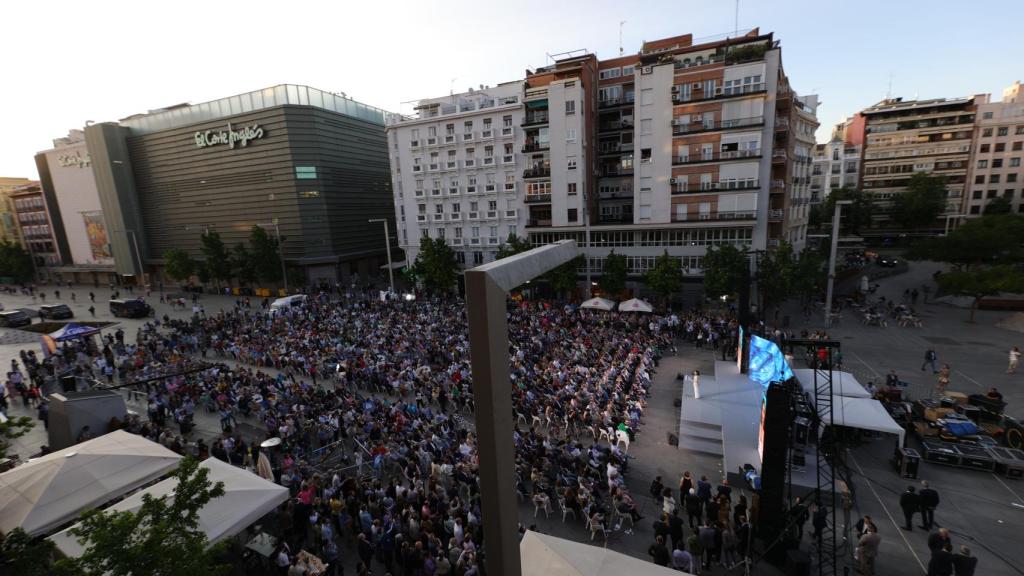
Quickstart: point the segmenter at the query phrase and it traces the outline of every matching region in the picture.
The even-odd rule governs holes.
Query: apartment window
[[[706,98],[715,95],[716,83],[718,82],[714,79],[704,80],[704,95]]]
[[[1021,151],[1024,146],[1024,141],[1016,141],[1012,143],[1012,150],[1015,151]]]
[[[1016,126],[1015,131],[1015,135],[1024,135],[1024,125],[1020,126]]]
[[[462,238],[463,236],[463,229],[460,227],[456,227],[454,230],[454,237],[457,238]]]
[[[1014,190],[1012,189],[1006,189],[1005,191],[1004,189],[1003,197],[1008,199],[1012,199],[1014,195]]]
[[[429,127],[428,128],[428,137],[436,137],[436,132],[437,130],[435,126],[431,126]]]
[[[567,220],[569,223],[573,223],[577,222],[578,218],[577,208],[571,208],[567,210]]]
[[[997,136],[1007,136],[1008,134],[1008,127],[999,127],[997,130]]]
[[[1006,151],[1005,150],[1005,143],[997,143],[994,148],[994,152],[998,153]]]
[[[457,262],[461,265],[465,265],[465,259],[466,253],[461,251],[457,251],[459,252],[456,252],[456,256]],[[455,236],[458,237],[462,237],[460,236]]]
[[[474,238],[479,238],[480,236],[480,228],[477,226],[475,226],[471,228],[471,236]]]
[[[446,135],[453,136],[455,133],[455,125],[452,123],[448,123],[450,124],[446,124]]]
[[[299,197],[306,199],[316,198],[320,197],[320,191],[316,190],[309,190],[307,191],[303,191],[299,192]]]
[[[988,167],[988,160],[982,159],[983,160],[978,160],[977,164],[977,168],[982,169],[984,169]]]
[[[575,104],[576,104],[575,100],[566,100],[565,103],[565,113],[568,117],[568,115],[575,115],[576,109]]]
[[[492,122],[491,118],[485,118],[483,121],[483,130],[490,130],[492,126]]]
[[[632,64],[627,66],[623,66],[622,69],[622,75],[623,77],[628,76],[633,76],[635,72],[635,68]]]
[[[444,228],[440,228],[437,232],[437,238],[440,239],[444,239],[446,230]]]
[[[618,78],[621,74],[621,69],[617,67],[616,68],[604,69],[599,72],[599,79],[605,79]]]
[[[652,133],[652,119],[642,119],[640,123],[641,131],[641,135],[648,135]]]
[[[496,226],[490,226],[489,229],[489,233],[490,237],[494,238],[498,237],[498,227]]]
[[[512,236],[516,236],[517,234],[517,229],[515,225],[510,225],[509,227],[508,225],[509,235]]]
[[[983,115],[983,119],[992,119],[993,117],[993,112],[984,112]]]
[[[979,214],[980,212],[980,206],[975,205],[970,207],[970,214]]]
[[[464,124],[464,133],[468,134],[473,132],[473,122],[471,121],[465,121]]]
[[[577,183],[575,182],[571,182],[567,183],[567,194],[570,195],[576,195],[577,193]]]
[[[980,190],[975,190],[972,195],[973,200],[978,200],[982,199],[983,192]]]
[[[513,126],[512,121],[513,123],[512,116],[510,115],[506,115],[504,116],[503,117],[503,127],[508,128]]]
[[[652,159],[652,152],[650,148],[641,149],[641,163],[650,163]]]
[[[645,88],[641,90],[641,105],[651,105],[653,102],[653,88]]]
[[[991,137],[993,133],[993,129],[991,128],[984,128],[982,132],[982,137]]]
[[[977,175],[975,178],[975,184],[984,184],[985,180],[984,175]]]
[[[483,264],[483,253],[481,252],[474,252],[473,255],[473,261],[474,265],[478,265]]]
[[[493,211],[497,210],[497,201],[495,200],[492,200],[488,201],[488,209],[489,211]]]
[[[989,200],[990,199],[996,198],[997,194],[997,190],[988,190],[986,196]]]
[[[1013,157],[1015,158],[1010,158],[1010,161],[1009,166],[1012,167],[1020,167],[1021,165],[1021,158],[1019,157]]]
[[[1017,181],[1017,173],[1009,173],[1011,174],[1007,174],[1007,177],[1006,182],[1008,183]]]
[[[317,179],[317,168],[314,166],[295,166],[295,175],[296,179]]]
[[[990,144],[981,144],[979,150],[980,153],[986,153],[990,152]]]
[[[576,128],[566,128],[565,132],[566,134],[566,143],[575,143],[577,139],[577,133]]]
[[[1000,175],[998,174],[991,174],[989,178],[989,183],[999,183],[1000,181]]]
[[[479,210],[478,203],[477,201],[470,201],[469,211],[474,212],[478,211]]]
[[[438,214],[443,214],[444,212],[444,208],[443,204],[436,204],[435,207],[435,213]]]
[[[992,160],[992,168],[1002,168],[1003,164],[1003,159],[999,158]]]
[[[570,170],[575,170],[577,166],[577,158],[575,157],[571,157],[567,158],[567,169]]]

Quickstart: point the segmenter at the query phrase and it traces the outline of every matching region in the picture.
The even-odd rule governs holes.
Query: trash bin
[[[899,465],[900,477],[905,478],[914,479],[918,478],[918,473],[921,456],[915,449],[903,447],[899,451]]]

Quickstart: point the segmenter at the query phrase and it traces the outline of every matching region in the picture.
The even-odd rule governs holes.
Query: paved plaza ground
[[[902,379],[912,383],[907,392],[914,398],[927,395],[935,381],[932,373],[919,370],[926,348],[934,346],[940,361],[952,366],[951,389],[967,393],[982,392],[995,385],[1004,393],[1011,414],[1024,417],[1024,375],[1005,375],[1008,351],[1012,345],[1024,345],[1024,335],[994,326],[1011,313],[978,312],[975,323],[966,323],[967,311],[936,304],[919,305],[924,328],[870,327],[861,325],[852,313],[845,313],[841,324],[828,332],[841,343],[845,367],[863,382],[873,379],[880,383],[889,369],[896,369]],[[989,473],[950,468],[924,463],[920,475],[939,491],[942,501],[936,513],[937,524],[951,528],[955,547],[967,542],[980,558],[978,574],[1000,576],[1020,573],[1024,562],[1024,482],[1002,478]],[[666,433],[677,431],[679,414],[672,402],[681,392],[675,373],[697,369],[706,374],[713,373],[713,353],[682,346],[677,354],[664,357],[655,376],[651,397],[640,434],[630,448],[629,484],[645,518],[632,527],[624,526],[610,533],[607,546],[644,559],[654,536],[651,524],[659,514],[646,489],[655,475],[662,475],[666,485],[674,487],[684,470],[716,480],[722,475],[720,460],[675,449],[666,443]],[[883,437],[850,450],[847,458],[852,470],[856,503],[852,518],[868,513],[874,517],[883,540],[877,566],[877,575],[923,574],[929,558],[925,530],[903,531],[897,496],[907,485],[888,463],[896,440]],[[70,304],[78,319],[90,319],[88,291],[97,292],[97,320],[116,320],[131,340],[143,320],[112,319],[106,304],[110,290],[75,287],[76,303],[70,303],[68,288],[61,288],[63,302]],[[541,531],[577,540],[587,540],[582,519],[562,521],[560,513],[534,519],[532,505],[524,501],[519,512],[523,524],[535,523]],[[909,271],[880,281],[882,295],[898,299],[906,288],[922,287],[939,265],[912,264]],[[24,347],[39,350],[38,335],[0,329],[0,365],[7,366]],[[23,457],[35,452],[47,441],[41,425],[15,443],[15,450]],[[197,411],[197,433],[210,439],[221,432],[216,418]],[[232,306],[233,298],[205,295],[202,301],[208,313]],[[36,306],[27,297],[3,295],[0,300],[7,309]],[[156,307],[158,316],[187,317],[191,312],[175,311],[159,303],[157,293],[147,300]],[[821,329],[821,319],[812,317],[805,325],[797,314],[791,328]],[[782,574],[766,564],[755,567],[754,574]],[[35,414],[22,408],[18,400],[10,415]],[[241,426],[252,437],[260,433],[254,426]],[[716,568],[704,574],[726,574],[725,570]],[[802,547],[809,550],[812,543],[806,536]],[[45,288],[52,303],[53,286]],[[131,406],[145,416],[144,407]],[[916,446],[916,439],[908,439],[908,445]]]

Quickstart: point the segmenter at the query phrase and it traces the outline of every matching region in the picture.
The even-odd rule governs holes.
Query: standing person
[[[671,540],[673,550],[684,545],[684,520],[678,516],[678,510],[674,510],[668,519],[669,533]]]
[[[940,501],[938,492],[930,487],[927,480],[922,480],[922,488],[919,493],[919,496],[921,508],[922,524],[920,527],[926,530],[931,530],[934,522],[934,512]]]
[[[650,487],[649,490],[652,496],[658,504],[662,504],[662,494],[665,488],[665,487],[662,481],[662,477],[660,475],[655,478]]]
[[[951,545],[951,541],[949,536],[949,532],[947,528],[940,528],[939,530],[929,535],[927,541],[928,547],[933,553],[948,544]]]
[[[694,396],[695,399],[700,399],[700,390],[699,386],[700,374],[699,370],[694,370],[691,378],[693,386]]]
[[[691,530],[696,530],[700,522],[701,517],[702,501],[696,493],[695,489],[691,488],[686,496],[684,501],[689,523]]]
[[[1017,368],[1019,364],[1021,356],[1021,352],[1018,346],[1014,346],[1009,353],[1009,363],[1007,371],[1008,374],[1015,374]]]
[[[700,542],[702,551],[703,567],[706,569],[710,568],[715,551],[716,545],[716,531],[706,520],[700,528],[698,532]]]
[[[812,521],[812,526],[814,529],[814,539],[816,544],[820,547],[822,543],[824,529],[827,525],[827,507],[821,506],[820,502],[815,502],[815,506]]]
[[[931,347],[925,353],[924,357],[924,361],[921,367],[921,371],[925,371],[926,366],[930,364],[933,372],[933,374],[938,374],[938,369],[936,368],[937,354]]]
[[[949,384],[951,369],[949,364],[943,364],[942,369],[938,372],[937,385],[937,392],[940,397],[945,395],[945,391]]]
[[[684,501],[685,497],[689,494],[691,488],[694,488],[693,478],[690,471],[685,471],[679,481],[680,498],[680,502]]]
[[[920,499],[913,486],[908,486],[906,490],[900,497],[899,503],[905,518],[905,529],[912,532],[914,513],[920,509]]]
[[[877,556],[881,538],[877,533],[873,526],[869,526],[866,533],[858,539],[858,550],[859,566],[861,574],[865,576],[873,576],[875,560]]]
[[[941,548],[933,550],[931,558],[928,564],[927,576],[953,576],[954,558],[952,551],[952,545],[947,542]]]
[[[670,558],[670,553],[664,542],[664,537],[659,535],[655,537],[655,542],[648,548],[648,554],[652,557],[652,561],[659,566],[668,566]]]
[[[978,561],[978,558],[972,556],[969,546],[962,545],[958,553],[953,556],[953,564],[955,576],[974,576]]]

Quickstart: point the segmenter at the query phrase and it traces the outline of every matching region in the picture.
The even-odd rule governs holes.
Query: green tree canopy
[[[7,535],[0,535],[0,574],[9,574],[13,576],[67,576],[80,574],[79,570],[61,570],[53,565],[58,556],[56,546],[52,540],[45,538],[33,538],[20,527],[12,530]]]
[[[10,441],[23,436],[34,427],[34,423],[30,417],[26,416],[9,418],[4,421],[0,422],[0,459],[6,458],[12,442]]]
[[[669,299],[672,294],[680,290],[682,283],[682,272],[680,259],[676,257],[670,257],[666,249],[662,255],[657,258],[653,267],[645,275],[645,284],[661,297],[667,305]]]
[[[571,294],[578,286],[578,270],[584,263],[584,257],[581,255],[568,262],[558,266],[541,277],[549,282],[552,289],[558,294],[563,297],[567,294]]]
[[[249,241],[251,253],[251,260],[255,275],[260,280],[266,282],[279,282],[282,278],[282,274],[278,240],[271,235],[262,227],[254,225],[251,230]]]
[[[986,267],[971,270],[955,270],[944,273],[938,276],[937,283],[943,291],[950,294],[968,296],[973,298],[969,319],[973,323],[975,312],[981,298],[1002,293],[1024,293],[1024,274],[1017,267],[1006,265]]]
[[[210,278],[218,282],[230,281],[232,273],[232,267],[231,256],[219,233],[215,231],[207,231],[201,238],[202,247],[201,249],[205,259],[204,263],[206,271]]]
[[[890,216],[899,224],[905,228],[914,230],[923,227],[936,224],[936,219],[945,212],[947,204],[946,180],[944,176],[917,172],[911,176],[904,192],[895,195]]]
[[[1013,214],[987,214],[980,218],[970,220],[943,237],[930,239],[919,243],[906,252],[907,259],[932,260],[951,263],[955,266],[969,270],[976,266],[1010,264],[1024,262],[1024,216]]]
[[[233,269],[237,271],[237,278],[243,285],[255,283],[257,279],[256,271],[251,253],[244,243],[239,242],[232,250],[230,255],[231,265]]]
[[[422,282],[425,289],[433,293],[446,293],[451,291],[457,283],[458,265],[455,253],[447,244],[443,238],[433,238],[425,237],[420,239],[420,249],[413,266],[413,271],[418,279]]]
[[[32,278],[34,274],[34,268],[31,255],[19,244],[5,240],[0,242],[0,276],[12,277],[15,281],[20,283],[29,282]]]
[[[791,279],[790,284],[793,295],[799,297],[803,303],[814,301],[823,292],[827,279],[827,272],[825,268],[825,261],[819,253],[809,249],[805,249],[797,255],[791,269]]]
[[[598,282],[599,288],[607,295],[612,298],[616,298],[625,290],[627,275],[627,260],[625,256],[615,253],[613,249],[606,258],[603,267],[602,274]]]
[[[196,261],[183,249],[176,248],[166,251],[164,255],[166,275],[175,280],[186,280],[192,276],[196,271],[197,265]]]
[[[514,234],[509,234],[509,235],[505,242],[500,246],[496,255],[496,259],[500,259],[527,251],[533,248],[527,239],[518,237]]]
[[[792,245],[783,240],[776,250],[759,252],[757,272],[755,276],[762,305],[762,310],[766,312],[769,307],[777,307],[788,298],[791,292],[796,264],[796,260]]]
[[[843,187],[835,189],[830,192],[823,205],[822,211],[819,216],[822,223],[830,223],[834,215],[835,205],[838,200],[850,200],[852,204],[844,205],[841,214],[842,224],[850,234],[859,234],[862,229],[870,226],[872,222],[873,204],[870,197],[861,190]]]
[[[739,292],[749,267],[749,259],[742,250],[731,244],[722,244],[709,247],[702,261],[705,295],[709,298],[717,298],[721,296],[730,296]]]
[[[1005,196],[1000,196],[990,200],[986,205],[983,212],[988,215],[1001,214],[1009,214],[1012,210],[1012,203],[1009,197]]]
[[[155,498],[150,494],[143,495],[143,505],[136,511],[109,511],[93,510],[83,515],[80,525],[70,531],[86,549],[80,558],[63,560],[58,563],[69,563],[90,574],[117,576],[210,576],[226,573],[226,566],[218,566],[214,559],[219,549],[208,547],[206,535],[199,529],[198,511],[211,500],[224,494],[223,482],[212,483],[208,478],[209,469],[200,467],[197,461],[191,458],[184,458],[173,475],[177,484],[172,494]]]

